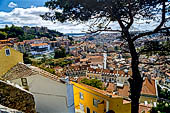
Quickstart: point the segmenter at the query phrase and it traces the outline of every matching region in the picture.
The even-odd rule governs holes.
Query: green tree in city
[[[150,113],[170,113],[170,102],[160,101],[162,102],[158,102],[157,107],[154,107],[152,108]]]
[[[3,40],[7,38],[7,33],[5,32],[0,31],[0,40]]]
[[[90,27],[89,28],[88,33],[99,33],[103,31],[106,32],[118,32],[121,34],[121,38],[128,46],[128,50],[131,55],[131,61],[132,75],[130,79],[129,78],[130,87],[131,109],[132,113],[138,113],[140,93],[142,88],[143,80],[138,67],[140,62],[139,63],[140,52],[138,52],[135,44],[137,40],[143,38],[141,37],[148,36],[154,34],[160,33],[161,34],[167,32],[170,28],[170,26],[166,25],[166,24],[170,18],[166,17],[169,15],[165,14],[169,11],[169,1],[167,0],[51,0],[47,2],[46,1],[45,6],[49,8],[51,12],[48,12],[40,16],[45,20],[50,20],[54,22],[57,20],[61,22],[71,21],[84,22],[91,23]],[[153,30],[140,32],[134,33],[132,27],[133,29],[134,25],[137,21],[141,21],[142,20],[146,20],[157,21],[158,25],[153,28]],[[120,25],[120,29],[114,29],[114,24],[110,24],[114,22],[116,22]],[[147,22],[146,28],[148,26],[152,26],[151,23]],[[161,16],[157,16],[158,12]]]
[[[81,80],[81,83],[95,87],[99,89],[102,89],[102,84],[101,80],[93,79],[89,79],[85,78]]]
[[[60,58],[66,57],[66,52],[64,48],[61,48],[57,50],[56,49],[54,57],[55,59]]]
[[[19,36],[23,36],[24,34],[24,32],[22,28],[20,27],[18,27],[14,25],[12,25],[9,29],[9,31],[7,31],[9,39],[10,37],[14,37],[14,38]]]
[[[69,36],[68,36],[68,39],[71,41],[75,40],[71,37]]]
[[[165,99],[170,101],[170,91],[167,90],[169,89],[163,89],[165,90],[161,89],[161,88],[158,84],[158,94],[159,98]]]
[[[25,64],[32,64],[32,61],[30,59],[28,54],[26,53],[24,53],[23,56],[23,60]]]
[[[157,54],[161,56],[165,56],[170,54],[170,45],[169,47],[170,41],[166,41],[163,43],[164,42],[160,43],[159,41],[149,41],[145,43],[143,48],[142,48],[140,52],[143,54],[148,54],[148,56],[152,55],[156,55]]]

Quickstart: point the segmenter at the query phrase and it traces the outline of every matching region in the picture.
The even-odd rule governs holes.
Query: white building
[[[31,53],[33,55],[35,55],[40,54],[40,55],[44,53],[46,53],[50,51],[50,45],[49,45],[46,43],[39,43],[37,44],[30,44],[31,48],[30,54]]]
[[[29,89],[29,90],[34,96],[36,107],[36,111],[39,113],[75,113],[74,100],[73,90],[73,86],[66,81],[61,80],[55,75],[49,73],[36,67],[31,66],[29,67],[23,64],[17,64],[17,65],[7,72],[3,77],[13,82],[14,83],[18,84],[23,87]]]

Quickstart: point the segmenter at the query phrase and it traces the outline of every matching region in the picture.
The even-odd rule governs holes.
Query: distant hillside
[[[59,31],[51,30],[47,29],[47,27],[27,27],[29,26],[20,27],[13,25],[10,27],[9,28],[6,24],[5,28],[1,28],[0,31],[0,40],[6,39],[9,38],[16,38],[16,37],[20,40],[18,41],[29,40],[42,37],[47,37],[51,39],[52,40],[54,40],[53,36],[54,37],[59,36],[63,36],[63,33],[57,32]]]

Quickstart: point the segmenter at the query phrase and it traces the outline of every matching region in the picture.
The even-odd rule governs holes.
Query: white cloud
[[[13,2],[10,2],[8,5],[8,7],[13,8],[17,7],[17,4]]]
[[[0,12],[0,20],[1,24],[0,27],[5,25],[3,24],[5,23],[9,23],[20,26],[41,26],[39,27],[44,26],[50,28],[48,29],[53,29],[64,33],[68,33],[73,32],[73,33],[77,32],[81,32],[87,26],[83,25],[77,25],[70,23],[63,23],[57,22],[54,24],[53,22],[49,21],[41,20],[43,19],[39,16],[42,14],[49,11],[49,9],[44,7],[33,7],[29,8],[25,8],[27,9],[21,8],[16,8],[14,9],[10,12]]]
[[[38,27],[44,26],[50,28],[48,29],[52,29],[65,33],[69,33],[73,32],[74,33],[78,33],[83,31],[87,31],[88,28],[87,25],[82,24],[78,24],[78,26],[75,22],[73,23],[63,23],[57,22],[54,24],[53,22],[49,21],[41,20],[43,19],[39,16],[42,14],[49,11],[49,9],[44,7],[37,7],[33,6],[35,7],[25,8],[27,9],[21,8],[15,8],[10,12],[0,12],[0,27],[5,26],[3,25],[8,24],[9,25],[14,24],[18,26],[40,26]],[[151,20],[149,24],[146,24],[146,20],[141,20],[137,21],[134,21],[137,23],[132,26],[133,30],[150,30],[155,28],[158,23],[159,22],[152,21]],[[119,24],[116,22],[112,23],[109,25],[114,29],[120,29]]]

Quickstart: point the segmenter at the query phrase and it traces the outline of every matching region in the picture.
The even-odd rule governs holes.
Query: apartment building
[[[88,113],[107,113],[113,111],[116,113],[131,113],[131,102],[126,100],[123,100],[123,98],[119,96],[115,95],[114,95],[103,90],[98,89],[91,86],[85,85],[86,84],[81,84],[73,82],[72,81],[73,86],[74,96],[75,108],[77,112]]]

